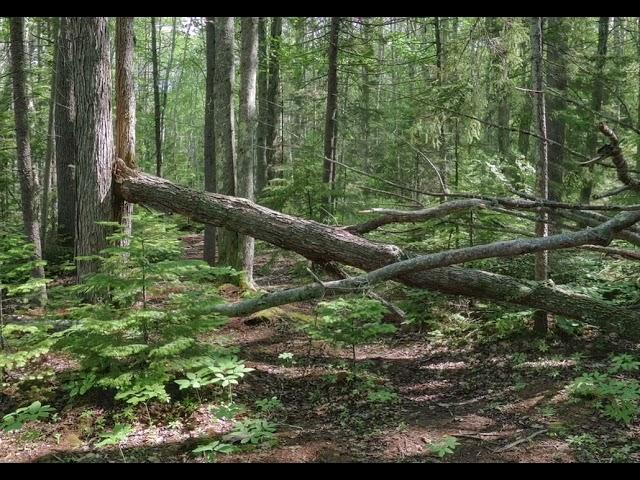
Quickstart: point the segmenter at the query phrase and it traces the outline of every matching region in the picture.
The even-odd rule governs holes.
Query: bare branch
[[[457,212],[466,210],[472,208],[486,208],[488,203],[484,200],[476,199],[471,199],[467,200],[457,200],[444,203],[434,207],[412,211],[406,211],[376,208],[363,211],[359,213],[373,213],[382,214],[382,216],[363,223],[346,227],[345,229],[351,233],[362,234],[367,233],[389,223],[413,223],[441,217]]]

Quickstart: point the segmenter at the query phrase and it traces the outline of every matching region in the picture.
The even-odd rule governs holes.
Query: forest
[[[0,463],[640,463],[640,17],[448,17],[0,17]]]

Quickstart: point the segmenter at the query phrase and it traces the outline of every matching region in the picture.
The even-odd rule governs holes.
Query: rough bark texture
[[[609,150],[608,156],[610,156],[617,172],[617,176],[618,180],[633,190],[640,191],[640,181],[632,177],[631,177],[627,163],[622,153],[617,136],[605,123],[599,123],[599,131],[610,140],[607,150]]]
[[[215,133],[216,155],[220,160],[221,193],[233,196],[237,196],[237,159],[236,144],[235,111],[233,99],[233,89],[235,80],[234,63],[234,17],[215,17],[215,45],[216,49],[215,62],[215,98],[214,102],[215,110]],[[239,269],[242,267],[239,238],[237,232],[228,230],[218,231],[218,250],[220,263]]]
[[[242,17],[241,26],[241,47],[240,70],[241,74],[240,105],[238,128],[238,171],[237,196],[254,201],[254,160],[257,118],[256,101],[256,92],[258,49],[258,17]],[[253,270],[255,243],[253,238],[245,235],[240,237],[239,241],[241,250],[242,268],[245,273],[247,284],[253,287]]]
[[[114,155],[111,107],[111,73],[109,53],[108,22],[107,17],[71,17],[70,22],[72,45],[73,73],[76,98],[76,122],[75,131],[77,160],[76,177],[77,192],[76,213],[76,256],[84,256],[95,255],[106,246],[106,229],[95,222],[112,220],[112,204],[111,172]],[[97,270],[98,262],[81,260],[77,264],[78,279],[82,280],[88,274]]]
[[[76,188],[75,173],[76,165],[75,134],[75,117],[76,113],[74,85],[72,75],[72,61],[71,38],[69,27],[70,21],[68,17],[60,17],[60,22],[58,40],[58,55],[56,65],[56,85],[55,94],[56,102],[55,117],[56,139],[55,145],[56,155],[56,173],[58,210],[57,215],[57,226],[58,240],[60,244],[71,247],[75,244],[75,204]]]
[[[533,88],[535,99],[537,131],[540,138],[539,143],[538,161],[536,168],[536,184],[537,196],[543,200],[548,200],[549,196],[548,155],[547,128],[543,58],[543,17],[532,17],[531,25]],[[536,252],[535,263],[535,280],[542,282],[548,280],[549,270],[549,256],[546,250]],[[535,312],[534,321],[534,330],[542,335],[548,330],[548,317],[546,312],[540,310]],[[539,219],[536,223],[536,235],[540,237],[546,237],[549,233],[548,214],[542,210],[539,214]]]
[[[338,84],[337,70],[338,40],[340,21],[340,17],[332,17],[329,38],[327,93],[325,119],[324,142],[323,181],[328,192],[332,191],[334,187],[336,175],[336,165],[334,161],[336,157],[337,129],[337,106]],[[327,216],[333,212],[333,194],[327,193],[322,203],[323,203]]]
[[[613,238],[614,232],[634,224],[640,220],[640,212],[622,213],[593,229],[588,229],[570,233],[531,239],[521,239],[505,241],[425,255],[391,264],[372,271],[364,275],[331,282],[323,282],[269,294],[259,298],[229,305],[218,305],[212,308],[221,313],[236,315],[244,314],[287,303],[321,297],[367,291],[374,285],[381,282],[395,279],[400,276],[431,269],[485,258],[514,256],[543,250],[578,247],[587,244],[608,245]],[[626,327],[633,329],[638,326],[634,322]]]
[[[134,17],[117,17],[116,22],[116,117],[115,125],[116,129],[116,156],[120,158],[131,168],[136,168],[135,149],[136,105],[133,67],[134,41]],[[133,204],[125,202],[120,199],[114,198],[114,220],[123,224],[125,235],[131,235],[131,217],[133,210]]]
[[[24,17],[10,17],[10,39],[11,61],[13,72],[13,96],[17,154],[17,166],[19,175],[24,233],[28,242],[34,245],[34,260],[42,260],[42,255],[40,236],[40,227],[38,219],[38,181],[32,164],[30,142],[28,112],[28,101],[26,91],[25,52],[24,51]],[[44,269],[41,264],[32,271],[32,278],[44,278]],[[38,300],[42,304],[46,299],[46,291],[44,287],[39,291]]]
[[[370,271],[406,258],[397,246],[375,243],[340,229],[277,212],[244,199],[209,193],[198,192],[150,175],[128,170],[121,161],[115,171],[119,192],[126,200],[147,205],[161,210],[185,215],[196,221],[213,224],[244,234],[248,234],[282,248],[294,251],[314,261],[321,263],[331,260]],[[432,289],[448,294],[485,298],[548,311],[569,317],[587,320],[599,325],[613,328],[618,325],[636,325],[640,317],[640,313],[540,283],[525,281],[502,275],[460,267],[444,267],[428,271],[402,275],[398,280],[411,287]]]
[[[214,17],[206,17],[206,72],[205,115],[204,138],[204,173],[205,191],[210,192],[217,192],[216,177],[216,161],[215,142],[214,119],[214,86],[215,64],[215,26]],[[205,226],[204,237],[203,258],[208,264],[214,266],[216,259],[216,227],[207,223]]]

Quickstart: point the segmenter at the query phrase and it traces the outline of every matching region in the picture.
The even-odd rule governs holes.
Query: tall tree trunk
[[[567,83],[567,63],[566,52],[568,48],[567,41],[568,26],[564,17],[550,17],[547,21],[547,28],[546,43],[548,47],[547,54],[546,73],[547,85],[554,90],[546,99],[548,126],[548,137],[550,141],[548,148],[549,194],[549,200],[559,201],[563,198],[564,166],[565,122],[561,115],[567,107],[567,103],[564,97],[566,93]]]
[[[152,69],[154,104],[154,123],[156,158],[156,176],[162,176],[163,157],[162,156],[162,116],[161,109],[159,68],[158,61],[157,31],[155,17],[151,17]]]
[[[595,125],[598,120],[598,115],[601,110],[604,98],[604,80],[603,75],[606,62],[608,37],[609,35],[609,17],[600,17],[599,21],[597,53],[595,63],[595,74],[590,108],[593,112],[592,123],[592,128],[589,129],[586,142],[587,152],[587,156],[594,157],[596,153],[597,143],[597,132]],[[583,184],[580,195],[581,203],[589,203],[591,198],[594,183],[593,176],[593,165],[589,165],[587,172],[587,177],[583,180]]]
[[[71,36],[69,28],[70,21],[68,17],[60,17],[58,41],[58,55],[56,63],[56,83],[55,96],[56,100],[55,117],[55,124],[56,140],[55,144],[56,158],[56,175],[58,208],[57,219],[57,226],[58,242],[62,245],[73,247],[75,242],[76,219],[75,215],[76,189],[75,176],[77,160],[75,145],[75,119],[76,113],[74,85],[72,75],[72,61]]]
[[[336,158],[337,128],[337,105],[338,83],[337,69],[338,47],[338,39],[340,23],[340,17],[332,17],[331,22],[329,38],[327,94],[325,119],[324,140],[323,181],[326,191],[323,203],[326,218],[330,217],[333,213],[333,202],[334,204],[333,192],[335,184],[336,166],[334,162]]]
[[[267,170],[268,166],[266,149],[267,123],[269,121],[268,112],[268,80],[269,68],[266,31],[267,25],[267,17],[259,17],[258,30],[258,68],[257,83],[258,119],[256,145],[255,188],[255,196],[259,197],[267,182]]]
[[[116,119],[115,123],[116,133],[116,156],[122,159],[129,168],[136,168],[135,146],[136,108],[134,77],[134,17],[116,17]],[[132,221],[133,205],[115,198],[114,205],[114,220],[123,224],[125,235],[129,236],[132,232]],[[123,244],[129,244],[126,237]]]
[[[47,132],[47,142],[45,158],[45,167],[44,171],[41,216],[41,249],[44,257],[46,258],[48,222],[49,220],[49,195],[52,190],[53,179],[52,176],[52,165],[55,169],[55,123],[54,123],[56,104],[55,100],[56,96],[56,79],[58,48],[57,36],[58,32],[58,18],[54,16],[51,20],[53,23],[53,32],[52,36],[54,44],[53,51],[53,67],[51,71],[50,92]]]
[[[272,17],[269,45],[269,71],[267,104],[268,114],[267,112],[266,150],[267,176],[268,180],[282,176],[281,167],[277,167],[275,142],[278,128],[279,119],[281,114],[280,101],[280,68],[281,46],[282,24],[282,17]]]
[[[215,111],[215,122],[214,127],[215,133],[216,157],[220,159],[221,171],[221,194],[237,196],[237,164],[235,118],[235,112],[233,98],[233,89],[235,81],[234,62],[234,17],[215,17],[215,46],[216,50],[215,61],[215,97],[214,101]],[[239,239],[238,233],[224,229],[218,233],[218,244],[219,260],[221,264],[231,266],[238,269],[242,268]]]
[[[539,137],[539,151],[536,172],[537,196],[545,200],[549,199],[548,151],[545,96],[544,91],[543,41],[543,28],[544,18],[534,16],[531,20],[531,31],[533,88],[535,97],[536,117],[537,128]],[[548,277],[548,251],[544,250],[536,253],[535,262],[535,281],[546,281]],[[534,330],[540,334],[545,334],[548,328],[548,315],[546,311],[538,310],[534,316]],[[540,212],[536,226],[536,236],[545,237],[549,235],[547,216],[546,212]]]
[[[258,17],[242,17],[241,24],[241,47],[240,70],[241,77],[240,96],[240,106],[238,128],[238,173],[237,196],[254,201],[254,178],[253,171],[255,149],[257,116],[256,103],[256,88],[258,60]],[[243,272],[245,272],[247,286],[254,289],[253,271],[255,244],[253,237],[242,235],[240,239]]]
[[[444,35],[442,29],[441,17],[435,17],[434,22],[434,32],[436,51],[437,80],[439,88],[443,86],[445,78],[444,41]],[[448,164],[446,138],[446,114],[443,113],[440,122],[439,137],[438,141],[439,145],[439,153],[441,165],[440,174],[445,191],[447,190],[448,180]],[[443,196],[440,201],[446,201],[447,196]]]
[[[34,260],[38,261],[42,259],[42,253],[40,239],[40,228],[38,218],[38,207],[37,196],[39,187],[32,163],[31,155],[28,114],[28,100],[26,94],[26,85],[27,81],[25,68],[24,35],[24,17],[10,17],[10,39],[11,61],[13,73],[13,93],[18,170],[21,190],[22,213],[25,236],[28,242],[33,244],[34,250]],[[32,272],[32,278],[44,279],[44,269],[42,265],[37,265]],[[42,304],[46,303],[46,288],[44,284],[39,291],[36,299],[38,303]]]
[[[111,221],[113,208],[111,181],[111,173],[114,156],[111,104],[111,81],[110,54],[107,17],[73,17],[69,19],[72,44],[72,57],[76,104],[76,121],[75,130],[77,162],[76,175],[76,257],[96,255],[106,246],[107,229],[95,222]],[[77,263],[78,280],[83,280],[87,275],[96,271],[99,265],[97,261],[79,259]]]
[[[215,148],[214,105],[215,51],[215,22],[214,17],[206,17],[206,86],[204,140],[204,173],[205,191],[212,192],[217,192],[216,177],[216,155]],[[212,225],[206,224],[204,234],[204,245],[203,258],[208,264],[214,266],[216,259],[216,227]]]
[[[637,73],[638,83],[637,98],[638,96],[637,105],[637,111],[636,126],[640,128],[640,17],[637,17],[636,42],[636,60],[638,63],[638,71]],[[640,169],[640,136],[637,136],[636,145],[636,169]]]
[[[364,59],[362,67],[361,106],[361,148],[363,159],[363,168],[365,172],[370,172],[370,130],[371,98],[371,78],[372,74],[369,61],[375,59],[373,35],[373,29],[370,22],[366,21],[363,26],[363,53]],[[375,19],[370,20],[375,21]]]

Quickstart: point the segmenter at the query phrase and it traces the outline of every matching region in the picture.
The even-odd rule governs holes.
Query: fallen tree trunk
[[[247,314],[267,308],[317,298],[367,291],[376,284],[384,281],[396,279],[404,275],[483,258],[505,257],[540,251],[575,247],[590,244],[608,245],[612,240],[614,232],[640,221],[640,212],[622,213],[598,227],[575,232],[531,239],[521,239],[463,248],[425,255],[394,263],[372,271],[364,275],[328,282],[322,282],[268,294],[261,297],[232,304],[215,305],[211,310],[224,314],[234,316]],[[517,291],[525,297],[530,296],[541,284],[532,284],[532,287],[520,286]],[[632,331],[638,323],[632,318],[630,324],[614,325]],[[597,322],[607,330],[614,324]]]
[[[113,168],[117,194],[127,201],[144,204],[164,211],[182,214],[194,220],[246,234],[288,250],[294,251],[316,262],[337,261],[369,272],[407,258],[398,246],[376,243],[337,228],[274,211],[245,199],[198,191],[176,185],[166,180],[129,169],[123,162],[117,161]],[[616,306],[545,284],[525,281],[502,275],[460,267],[444,267],[422,272],[400,275],[397,280],[411,287],[432,289],[448,294],[485,298],[543,310],[573,318],[583,319],[604,327],[619,325],[635,327],[640,319],[640,313]]]

